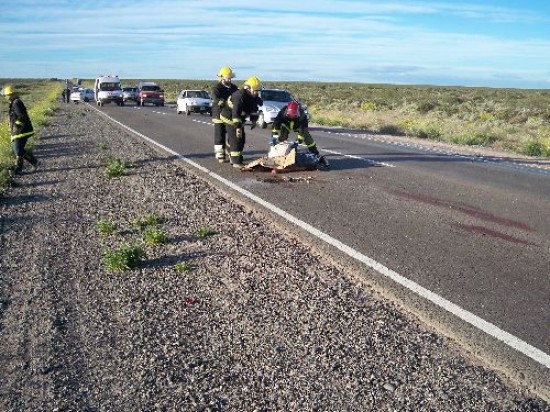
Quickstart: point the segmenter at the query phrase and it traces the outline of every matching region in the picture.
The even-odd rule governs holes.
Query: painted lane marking
[[[441,149],[427,147],[419,144],[395,142],[382,139],[376,137],[368,134],[355,134],[322,130],[322,132],[329,134],[350,137],[354,139],[358,139],[371,141],[402,148],[410,148],[418,150],[422,152],[433,153],[446,156],[464,159],[476,162],[484,163],[512,169],[540,173],[550,175],[550,169],[542,165],[534,164],[523,164],[517,163],[511,160],[503,160],[488,156],[461,154]]]
[[[397,273],[371,258],[361,253],[305,222],[237,185],[229,180],[219,175],[165,146],[114,119],[97,108],[96,110],[115,123],[168,153],[173,155],[190,165],[251,200],[261,205],[318,238],[395,282],[475,327],[481,331],[493,337],[526,356],[550,369],[550,355],[470,312],[429,290]]]
[[[364,161],[372,165],[379,166],[392,167],[396,167],[395,165],[387,163],[381,162],[376,161],[371,159],[359,156],[346,154],[336,151],[327,149],[323,149],[323,151],[330,153],[336,154],[341,156],[350,158]]]

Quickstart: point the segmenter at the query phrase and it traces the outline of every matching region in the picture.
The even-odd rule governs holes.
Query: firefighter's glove
[[[236,137],[240,139],[243,137],[243,131],[242,127],[237,127],[235,131],[236,131]]]

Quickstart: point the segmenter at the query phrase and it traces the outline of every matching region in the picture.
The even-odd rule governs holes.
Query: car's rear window
[[[190,91],[188,92],[187,93],[187,97],[192,98],[199,98],[208,99],[209,97],[208,93],[205,91]]]
[[[261,96],[262,100],[266,101],[289,102],[293,99],[292,98],[289,92],[281,90],[263,90],[261,94]]]
[[[142,90],[145,91],[159,91],[161,90],[159,86],[152,86],[146,85],[148,86],[142,86]]]

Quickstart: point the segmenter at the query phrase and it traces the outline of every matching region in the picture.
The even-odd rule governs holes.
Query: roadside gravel
[[[0,202],[0,411],[550,411],[548,403],[470,359],[454,345],[359,282],[333,267],[321,254],[294,237],[277,231],[268,219],[233,200],[197,176],[177,159],[154,150],[136,137],[115,126],[86,105],[63,105],[50,125],[41,131],[35,152],[42,164],[38,172],[23,174]],[[106,269],[101,255],[125,242],[140,242],[144,234],[134,223],[154,213],[162,218],[160,229],[168,234],[169,243],[144,247],[147,256],[141,269],[114,273]],[[122,177],[109,179],[104,172],[110,158],[120,158],[132,165]],[[119,226],[116,235],[101,235],[96,227],[99,220],[110,220]],[[204,238],[196,233],[205,227],[215,232]],[[177,263],[186,263],[192,270],[176,270]]]

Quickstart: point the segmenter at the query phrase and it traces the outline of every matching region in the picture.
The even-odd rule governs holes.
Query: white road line
[[[392,167],[396,167],[395,165],[387,163],[381,162],[376,161],[371,159],[359,156],[346,154],[336,151],[327,149],[323,149],[323,151],[330,153],[336,154],[345,157],[361,160],[373,165],[379,166]]]
[[[378,262],[348,246],[343,243],[270,203],[206,168],[167,147],[138,132],[96,109],[100,113],[122,127],[171,154],[248,198],[270,210],[318,238],[342,251],[349,256],[361,262],[416,294],[424,298],[487,334],[497,339],[526,356],[550,369],[550,355],[492,324],[416,283],[402,276]]]
[[[428,147],[420,144],[391,141],[367,134],[356,134],[331,131],[322,131],[325,133],[340,136],[350,137],[356,139],[367,140],[401,148],[410,148],[418,150],[422,152],[433,153],[446,156],[465,159],[476,162],[485,163],[517,170],[522,170],[533,171],[544,174],[550,174],[550,169],[549,169],[543,165],[535,164],[518,163],[511,160],[499,160],[493,157],[471,154],[462,154],[446,150],[433,147]]]

